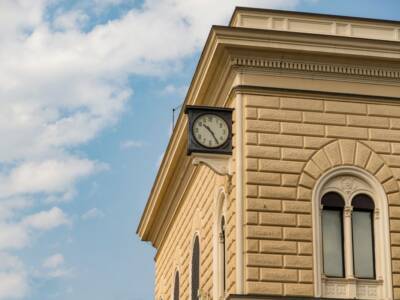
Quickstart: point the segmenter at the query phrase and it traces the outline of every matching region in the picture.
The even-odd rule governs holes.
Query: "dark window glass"
[[[194,300],[198,300],[199,283],[200,275],[200,249],[199,240],[196,236],[193,248],[192,263],[192,283],[191,288],[192,286],[192,295],[191,299]]]
[[[338,194],[333,192],[329,192],[322,197],[321,202],[323,206],[322,215],[323,260],[324,274],[329,277],[344,277],[343,232],[343,221],[342,214],[343,216],[344,199]]]
[[[333,192],[328,192],[322,197],[321,202],[324,208],[343,208],[345,204],[344,200],[343,199],[340,194]]]
[[[223,290],[225,293],[226,289],[226,248],[225,229],[225,219],[226,218],[222,217],[221,222],[221,234],[222,252],[223,250],[222,257],[222,264],[223,268],[222,272],[223,280]]]
[[[360,210],[373,211],[375,207],[373,200],[368,195],[362,194],[358,194],[360,195],[356,195],[352,200],[353,211],[354,210]]]
[[[175,275],[174,290],[174,298],[172,299],[176,300],[179,300],[179,274],[177,271]]]
[[[373,218],[374,202],[368,195],[361,194],[354,197],[352,201],[353,210],[352,215],[352,225],[353,247],[353,251],[354,273],[357,278],[375,278],[374,253],[373,224]]]

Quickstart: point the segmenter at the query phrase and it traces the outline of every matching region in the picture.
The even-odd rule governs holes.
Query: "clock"
[[[187,106],[185,112],[188,116],[189,127],[188,138],[188,154],[195,152],[209,153],[226,154],[232,154],[232,109],[228,108],[211,107],[203,106]]]

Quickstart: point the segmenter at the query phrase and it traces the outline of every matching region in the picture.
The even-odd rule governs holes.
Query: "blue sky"
[[[18,299],[41,300],[52,299],[141,300],[153,298],[154,248],[140,241],[135,232],[170,134],[173,108],[182,103],[211,24],[227,24],[235,5],[262,7],[376,18],[400,20],[400,2],[395,0],[368,1],[320,0],[244,0],[240,1],[182,0],[96,0],[70,1],[48,0],[0,0],[0,135],[2,139],[0,150],[0,299]]]

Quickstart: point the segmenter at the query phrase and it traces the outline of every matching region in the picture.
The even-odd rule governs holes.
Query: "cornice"
[[[366,77],[371,78],[400,79],[400,68],[375,67],[350,64],[323,63],[302,61],[298,60],[276,59],[253,57],[232,57],[229,64],[233,67],[241,67],[264,68],[277,70],[294,71],[317,73],[325,73],[339,75],[345,75]]]

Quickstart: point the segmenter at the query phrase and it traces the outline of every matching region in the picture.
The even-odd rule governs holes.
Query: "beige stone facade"
[[[139,237],[152,243],[157,250],[155,299],[173,299],[174,277],[178,270],[180,277],[180,299],[190,299],[191,260],[194,237],[198,235],[200,243],[200,289],[203,299],[222,299],[219,293],[218,234],[218,217],[222,212],[226,220],[226,291],[223,298],[238,299],[270,299],[275,296],[381,299],[400,299],[400,23],[396,22],[240,8],[235,11],[229,27],[213,27],[184,104],[229,107],[234,108],[233,137],[233,154],[226,162],[229,175],[220,175],[207,165],[193,165],[193,157],[186,155],[187,139],[187,119],[181,114],[162,163],[138,230]],[[321,275],[319,208],[318,187],[327,175],[336,174],[373,182],[381,207],[375,209],[375,230],[376,278],[372,280],[343,279],[330,281]]]

